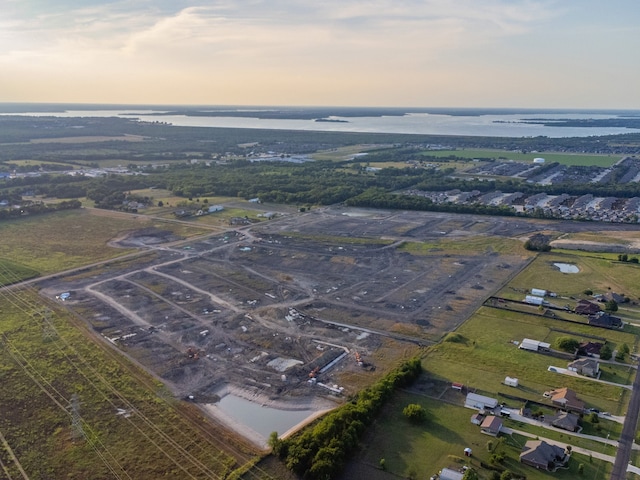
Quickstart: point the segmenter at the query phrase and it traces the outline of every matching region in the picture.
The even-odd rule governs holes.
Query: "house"
[[[465,407],[479,410],[490,409],[495,408],[498,404],[498,400],[493,398],[480,395],[472,393],[468,393],[466,397],[465,403]]]
[[[584,402],[578,399],[574,391],[566,387],[546,392],[545,396],[548,396],[551,400],[553,404],[557,405],[566,410],[581,413],[584,411]]]
[[[520,455],[520,459],[521,463],[540,469],[549,471],[553,471],[557,468],[566,464],[569,458],[564,449],[555,445],[551,445],[542,440],[531,440],[526,442]]]
[[[580,343],[578,350],[578,354],[592,357],[596,358],[600,358],[600,353],[602,346],[603,348],[603,343],[599,342],[591,342],[588,341]]]
[[[588,315],[592,315],[597,313],[601,310],[599,305],[593,302],[586,300],[579,300],[574,310],[575,314]]]
[[[551,425],[557,428],[563,429],[571,432],[575,432],[580,429],[579,422],[579,416],[573,413],[571,413],[560,411],[554,416],[549,419],[548,420]]]
[[[524,338],[518,347],[521,349],[533,351],[548,351],[550,348],[550,344],[548,343],[538,341],[532,339]]]
[[[618,304],[621,304],[626,302],[627,300],[624,296],[613,292],[608,292],[603,295],[601,300],[605,302],[608,301],[614,301]]]
[[[496,436],[500,433],[502,426],[502,420],[498,417],[491,415],[486,417],[480,426],[481,428],[481,432],[492,436]]]
[[[597,360],[590,358],[581,358],[568,364],[568,370],[575,372],[581,375],[597,378],[599,375],[599,363]]]
[[[613,329],[614,328],[622,328],[622,321],[619,317],[615,317],[606,313],[602,311],[593,315],[589,315],[588,320],[589,325],[605,328]]]

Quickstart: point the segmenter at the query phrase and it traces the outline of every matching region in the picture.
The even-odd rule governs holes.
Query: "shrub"
[[[403,414],[407,419],[413,423],[422,423],[426,418],[426,411],[421,405],[417,404],[408,404],[403,410]]]
[[[564,336],[558,338],[555,343],[556,347],[560,350],[571,353],[575,352],[579,345],[579,340],[570,337]]]

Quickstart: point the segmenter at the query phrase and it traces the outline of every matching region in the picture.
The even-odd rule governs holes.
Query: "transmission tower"
[[[73,442],[84,438],[85,434],[82,424],[82,420],[80,416],[80,403],[78,395],[74,393],[72,396],[70,408],[71,409],[72,423],[72,429],[71,433]]]
[[[53,339],[58,335],[52,323],[51,319],[52,313],[50,309],[45,309],[42,314],[42,329],[43,341],[45,342],[49,341]]]

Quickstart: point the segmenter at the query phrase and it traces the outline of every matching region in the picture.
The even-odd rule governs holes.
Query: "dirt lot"
[[[417,346],[430,344],[458,326],[528,262],[526,255],[503,255],[489,250],[415,255],[400,249],[401,243],[491,236],[518,238],[537,231],[574,231],[577,225],[587,229],[589,224],[567,224],[517,219],[331,208],[313,211],[218,234],[186,244],[165,243],[176,239],[160,231],[146,230],[118,241],[156,251],[155,261],[129,265],[126,270],[102,268],[88,274],[46,281],[40,283],[42,294],[53,297],[67,291],[71,294],[64,304],[85,319],[99,335],[165,381],[178,397],[193,395],[196,402],[213,403],[229,387],[265,402],[306,401],[350,394],[374,379],[376,367],[384,369]]]

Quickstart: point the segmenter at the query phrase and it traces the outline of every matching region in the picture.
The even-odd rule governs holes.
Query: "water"
[[[316,412],[315,410],[282,410],[264,406],[237,396],[229,394],[223,397],[217,405],[223,412],[262,436],[266,439],[274,431],[281,435]]]
[[[572,264],[562,263],[554,263],[553,265],[557,267],[562,273],[578,273],[579,269],[576,265]]]
[[[177,126],[289,130],[380,133],[486,136],[505,137],[526,137],[545,136],[553,138],[597,136],[639,132],[640,130],[617,127],[559,127],[518,123],[523,120],[544,118],[553,120],[572,119],[606,119],[618,117],[615,113],[606,114],[601,112],[535,113],[488,113],[468,115],[462,114],[409,113],[405,115],[393,116],[330,117],[344,122],[317,122],[305,119],[267,119],[236,117],[217,117],[174,115],[151,115],[159,113],[167,113],[157,110],[147,110],[141,109],[68,110],[59,112],[31,112],[18,114],[32,116],[81,117],[103,117],[124,116],[128,118],[157,122],[165,122]],[[242,109],[230,109],[238,111]]]

